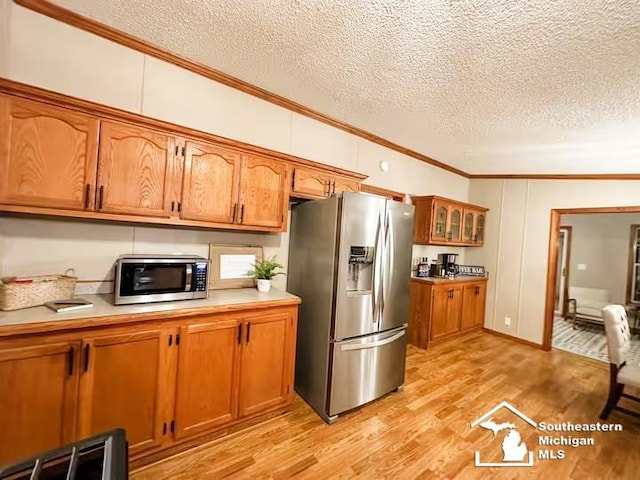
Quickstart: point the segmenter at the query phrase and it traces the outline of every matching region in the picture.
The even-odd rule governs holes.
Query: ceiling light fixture
[[[384,172],[387,172],[389,169],[389,163],[386,161],[380,161],[379,164],[379,169]]]

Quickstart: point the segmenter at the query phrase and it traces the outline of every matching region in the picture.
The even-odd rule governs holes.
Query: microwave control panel
[[[208,263],[196,263],[194,266],[195,287],[195,291],[207,291],[208,271]]]

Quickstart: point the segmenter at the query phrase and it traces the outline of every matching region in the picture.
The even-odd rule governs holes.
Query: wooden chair
[[[610,382],[608,399],[600,415],[600,419],[606,420],[613,409],[635,416],[640,418],[640,413],[617,406],[618,401],[623,397],[640,402],[640,398],[624,393],[624,387],[627,385],[640,388],[640,366],[626,363],[625,356],[629,348],[631,337],[626,311],[623,305],[608,305],[602,309],[610,364]]]

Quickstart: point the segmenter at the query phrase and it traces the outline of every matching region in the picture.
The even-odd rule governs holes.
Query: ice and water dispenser
[[[348,263],[348,271],[347,292],[357,292],[366,293],[371,292],[373,285],[373,277],[374,247],[360,246],[351,246]]]

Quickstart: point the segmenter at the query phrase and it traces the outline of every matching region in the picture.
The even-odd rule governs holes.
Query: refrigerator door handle
[[[403,330],[396,334],[388,338],[375,342],[368,343],[354,344],[341,345],[340,349],[343,351],[361,350],[362,349],[374,348],[386,345],[392,343],[405,335],[406,330]]]
[[[382,231],[384,224],[382,214],[380,214],[376,230],[376,235],[374,256],[373,275],[372,281],[373,285],[373,290],[371,298],[372,302],[372,323],[379,324],[380,316],[380,296],[382,276],[382,263],[384,259],[384,249]]]
[[[385,214],[384,223],[385,233],[383,245],[384,245],[383,256],[383,275],[381,285],[382,283],[380,297],[381,311],[380,315],[382,321],[382,316],[384,313],[384,308],[387,297],[387,292],[390,282],[388,278],[392,267],[391,263],[391,259],[394,253],[393,248],[393,235],[392,226],[390,220],[390,215],[388,202],[385,202]]]

